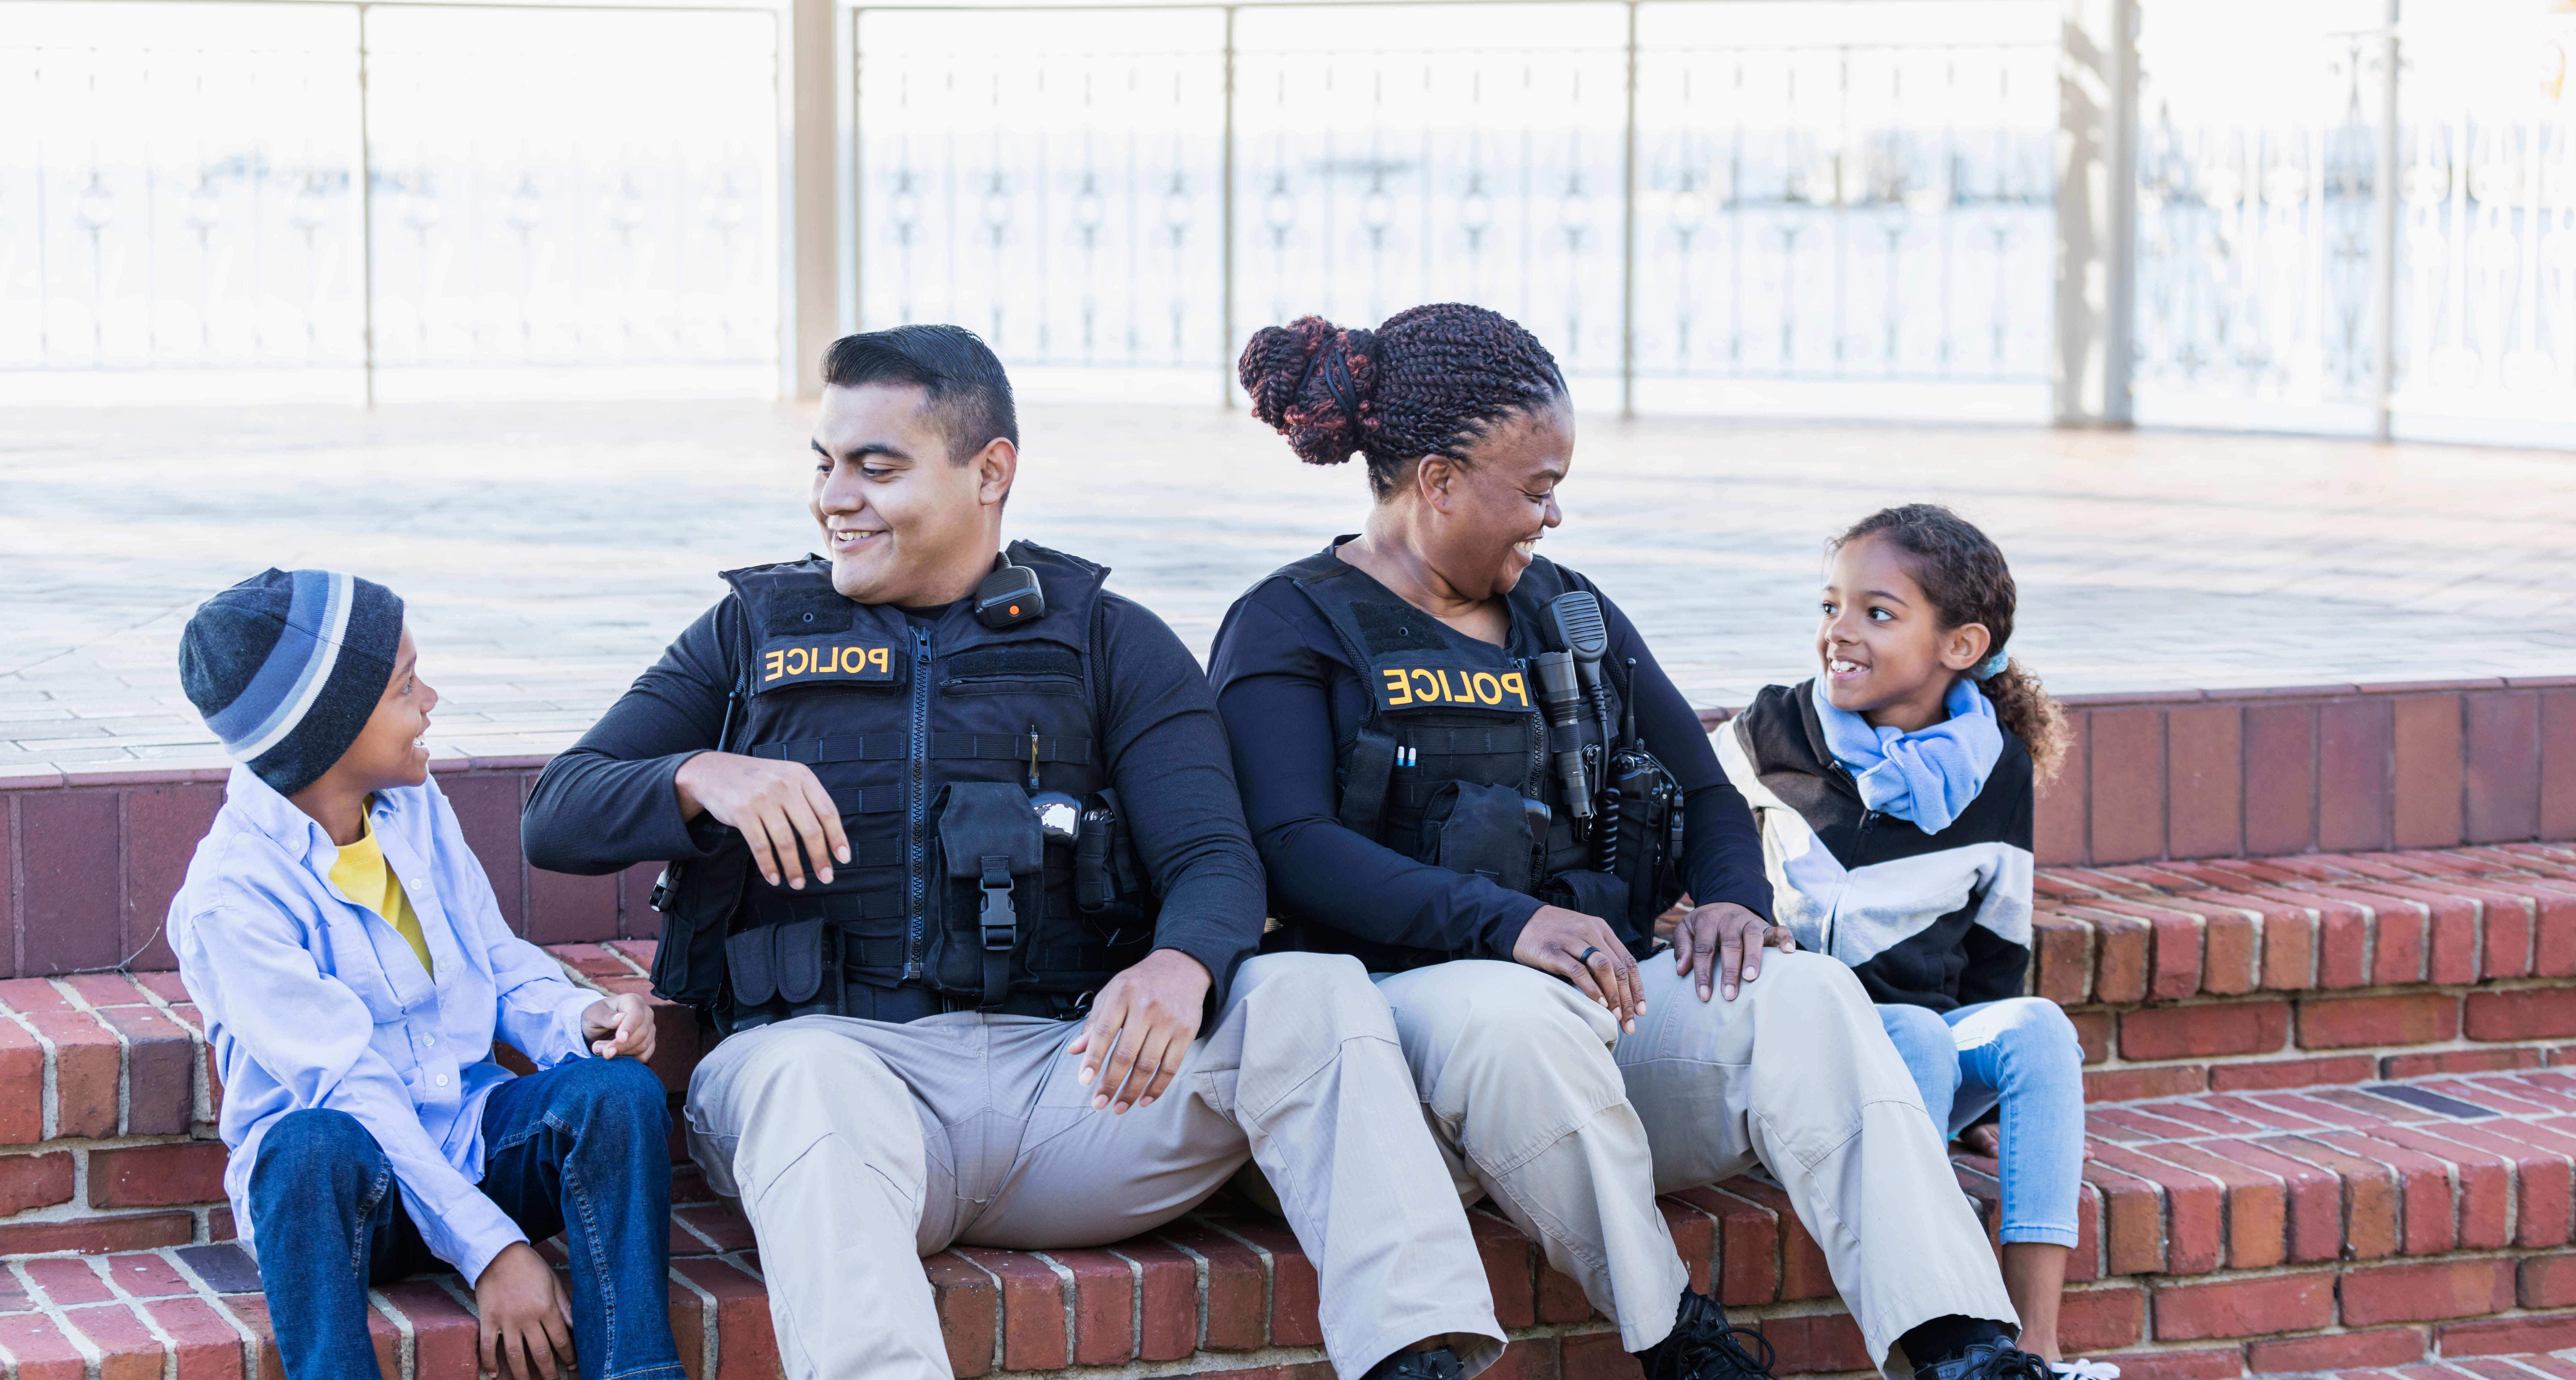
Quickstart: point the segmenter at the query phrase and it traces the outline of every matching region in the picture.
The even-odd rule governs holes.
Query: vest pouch
[[[938,822],[938,924],[927,966],[935,986],[946,992],[979,993],[986,1008],[1000,1007],[1008,993],[1011,964],[1026,935],[1044,918],[1044,840],[1028,795],[1017,785],[988,782],[956,782],[948,785]]]
[[[1525,893],[1532,891],[1534,851],[1544,837],[1543,831],[1533,837],[1532,821],[1546,818],[1528,808],[1533,802],[1509,787],[1449,781],[1434,789],[1423,812],[1416,858],[1464,874],[1483,875],[1509,890]]]
[[[726,982],[725,946],[728,926],[741,900],[750,870],[750,852],[737,835],[706,857],[667,864],[655,906],[662,914],[661,934],[651,971],[652,991],[665,999],[703,1010],[721,1004]]]
[[[1090,922],[1109,931],[1141,921],[1147,913],[1146,876],[1114,790],[1105,789],[1095,794],[1079,816],[1073,866],[1073,884],[1076,909]]]
[[[840,937],[830,922],[819,917],[741,930],[725,939],[725,951],[733,988],[732,1025],[739,1028],[810,1014],[839,1014],[841,1004]]]

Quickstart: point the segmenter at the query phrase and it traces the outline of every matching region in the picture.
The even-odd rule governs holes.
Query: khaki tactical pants
[[[946,1380],[952,1372],[920,1257],[959,1243],[1025,1250],[1110,1244],[1165,1223],[1207,1198],[1249,1159],[1261,1166],[1319,1279],[1326,1350],[1344,1380],[1419,1339],[1454,1333],[1470,1374],[1493,1362],[1504,1347],[1478,1251],[1433,1139],[1426,1133],[1387,1009],[1355,959],[1290,953],[1247,960],[1217,1026],[1199,1039],[1164,1097],[1121,1115],[1094,1109],[1066,1050],[1082,1023],[958,1012],[903,1025],[812,1015],[729,1037],[695,1071],[686,1110],[689,1150],[718,1192],[739,1198],[756,1232],[784,1367],[791,1380]]]
[[[1489,1196],[1619,1326],[1625,1347],[1640,1351],[1669,1333],[1687,1276],[1653,1196],[1734,1176],[1760,1161],[1777,1179],[1827,1258],[1835,1285],[1889,1376],[1911,1375],[1889,1355],[1898,1336],[1921,1322],[1951,1314],[2017,1323],[1984,1231],[1963,1195],[1914,1085],[1857,979],[1845,964],[1811,953],[1766,954],[1759,980],[1704,1003],[1666,951],[1641,962],[1648,1005],[1635,1034],[1623,1035],[1610,1014],[1563,980],[1513,962],[1460,960],[1378,978],[1461,1197]]]

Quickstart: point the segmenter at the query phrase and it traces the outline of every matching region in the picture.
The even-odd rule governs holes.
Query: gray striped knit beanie
[[[213,596],[200,607],[183,631],[179,659],[183,689],[231,756],[285,796],[303,790],[327,771],[355,743],[387,688],[398,653],[404,603],[384,586],[342,573],[271,568]]]

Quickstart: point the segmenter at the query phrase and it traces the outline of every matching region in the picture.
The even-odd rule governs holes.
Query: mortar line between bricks
[[[0,1007],[0,1018],[12,1021],[23,1029],[38,1043],[43,1055],[42,1097],[43,1103],[40,1125],[45,1141],[52,1141],[60,1137],[58,1047],[27,1016],[5,1007]]]
[[[130,1315],[139,1321],[161,1348],[163,1365],[163,1380],[178,1380],[178,1342],[151,1312],[138,1301],[119,1292],[119,1300]]]
[[[214,1292],[183,1260],[177,1264],[190,1278],[195,1280],[209,1306],[235,1330],[241,1346],[245,1378],[258,1376],[260,1372],[260,1358],[265,1345],[258,1334],[232,1307],[225,1296]]]
[[[718,1374],[720,1347],[718,1308],[715,1296],[672,1265],[666,1268],[669,1278],[685,1287],[698,1302],[701,1318],[701,1367],[699,1375],[713,1377]]]
[[[1194,1352],[1206,1350],[1209,1307],[1210,1263],[1204,1255],[1163,1235],[1157,1234],[1154,1240],[1180,1252],[1192,1262],[1194,1271],[1193,1304],[1197,1319]]]
[[[394,1325],[397,1331],[396,1360],[397,1380],[416,1380],[416,1334],[411,1321],[381,1291],[370,1288],[367,1295],[370,1306]]]
[[[95,1257],[94,1271],[101,1276],[113,1296],[125,1304],[129,1313],[138,1319],[163,1349],[163,1380],[178,1380],[178,1343],[142,1299],[130,1292],[117,1277],[110,1255],[103,1253]]]
[[[680,1227],[709,1248],[709,1254],[723,1254],[723,1247],[714,1238],[686,1218],[679,1216],[676,1209],[672,1218]]]
[[[944,1250],[987,1277],[993,1287],[994,1324],[992,1349],[987,1374],[1002,1374],[1007,1330],[1007,1311],[1004,1300],[1005,1285],[998,1274],[956,1248],[957,1243],[952,1241]]]
[[[18,1272],[29,1291],[27,1297],[34,1311],[48,1320],[61,1335],[83,1354],[85,1361],[85,1380],[100,1380],[105,1351],[73,1323],[62,1306],[53,1302],[49,1292],[37,1287],[34,1278],[21,1268]]]
[[[1143,1268],[1140,1261],[1117,1251],[1104,1249],[1105,1253],[1126,1263],[1129,1267],[1131,1291],[1131,1314],[1129,1332],[1131,1360],[1142,1359],[1143,1334],[1142,1329],[1142,1314],[1144,1289]]]
[[[219,1319],[231,1327],[235,1333],[246,1378],[258,1376],[258,1343],[256,1335],[225,1303],[224,1298],[175,1248],[163,1247],[148,1251],[168,1264]]]
[[[11,920],[11,951],[9,955],[9,975],[14,977],[26,971],[25,951],[27,931],[25,900],[27,870],[25,866],[23,812],[20,802],[23,792],[11,791],[3,807],[8,811],[9,885],[10,895],[5,898]]]
[[[1276,1262],[1271,1252],[1257,1243],[1225,1227],[1221,1222],[1211,1219],[1199,1219],[1199,1224],[1233,1240],[1255,1253],[1263,1264],[1263,1302],[1262,1323],[1265,1342],[1271,1339],[1276,1308]]]
[[[1065,1340],[1065,1361],[1068,1366],[1074,1364],[1078,1353],[1076,1330],[1078,1323],[1078,1283],[1072,1271],[1045,1251],[1032,1250],[1027,1253],[1049,1267],[1059,1278],[1059,1297],[1063,1319],[1063,1333]]]

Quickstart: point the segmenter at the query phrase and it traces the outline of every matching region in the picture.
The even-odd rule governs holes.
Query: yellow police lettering
[[[867,649],[866,660],[869,668],[881,673],[888,672],[888,649],[883,646]]]
[[[806,675],[811,667],[810,653],[809,649],[802,647],[792,647],[786,650],[788,661],[786,668],[789,675]]]
[[[1426,702],[1439,702],[1444,698],[1443,688],[1434,672],[1427,669],[1415,669],[1409,673],[1417,685],[1428,682],[1429,690],[1416,690],[1416,698]]]
[[[1472,682],[1476,697],[1483,703],[1490,705],[1499,705],[1502,698],[1501,688],[1494,673],[1480,672],[1473,675]]]
[[[783,671],[784,652],[773,649],[765,654],[765,665],[767,673],[764,677],[764,682],[774,681],[782,677]]]
[[[842,648],[839,659],[841,670],[846,673],[856,674],[865,672],[867,665],[867,648],[851,646]]]
[[[1382,673],[1386,682],[1385,695],[1387,707],[1400,707],[1412,704],[1414,700],[1405,671],[1401,669],[1389,669]]]
[[[1500,693],[1507,693],[1516,697],[1521,708],[1527,708],[1529,703],[1520,672],[1505,672],[1500,677]]]

